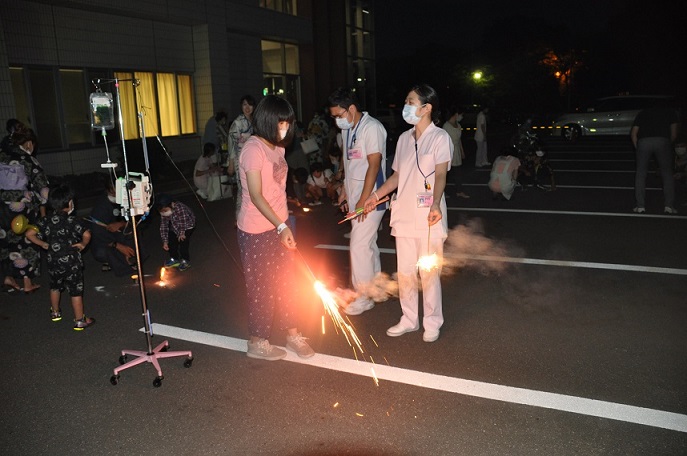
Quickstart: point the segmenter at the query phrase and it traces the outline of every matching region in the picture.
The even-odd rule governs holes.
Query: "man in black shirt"
[[[636,207],[632,210],[637,213],[645,213],[645,189],[648,164],[652,154],[654,154],[660,168],[663,183],[664,197],[664,214],[678,214],[674,206],[674,183],[672,166],[673,162],[673,144],[677,136],[678,124],[678,115],[674,109],[660,106],[643,110],[635,118],[631,132],[631,138],[636,150],[636,168],[635,187]]]

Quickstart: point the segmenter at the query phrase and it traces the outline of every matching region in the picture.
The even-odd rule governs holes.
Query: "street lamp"
[[[476,85],[477,86],[478,86],[482,80],[483,74],[481,70],[477,70],[472,72],[472,80],[473,84],[470,85],[471,102],[474,106],[475,100]]]

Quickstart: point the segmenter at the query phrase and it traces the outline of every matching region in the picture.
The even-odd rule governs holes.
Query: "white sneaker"
[[[423,341],[428,342],[433,342],[437,340],[439,338],[440,332],[439,330],[425,330],[423,336]]]
[[[640,213],[645,213],[646,211],[644,207],[635,207],[632,212],[642,214]]]
[[[293,336],[287,335],[287,339],[286,348],[291,351],[295,353],[302,358],[308,358],[312,357],[315,353],[313,349],[309,345],[306,341],[307,338],[303,337],[301,333],[297,333],[299,334]]]
[[[664,208],[664,213],[667,214],[678,214],[678,211],[672,207],[666,206]]]
[[[353,301],[348,306],[344,308],[344,312],[348,315],[359,315],[368,310],[372,309],[375,304],[371,299],[364,297],[360,297]]]
[[[266,339],[262,339],[252,344],[249,339],[247,342],[247,356],[252,358],[273,361],[283,359],[287,355],[286,351],[271,345]]]
[[[391,337],[397,337],[409,332],[417,331],[419,329],[419,325],[413,328],[405,326],[400,323],[389,328],[386,332],[387,335]]]

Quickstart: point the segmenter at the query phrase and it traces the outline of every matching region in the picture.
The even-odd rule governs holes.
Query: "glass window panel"
[[[284,47],[285,52],[286,74],[299,74],[299,51],[296,45],[285,44]]]
[[[116,79],[120,80],[119,85],[119,94],[121,105],[122,117],[124,136],[125,139],[131,139],[138,138],[138,126],[134,96],[134,90],[131,80],[133,77],[132,73],[118,72],[114,73]]]
[[[88,102],[83,70],[59,70],[62,93],[62,101],[64,120],[66,126],[67,144],[77,144],[90,143],[91,139],[91,133]]]
[[[165,136],[179,135],[180,130],[179,125],[179,115],[176,82],[174,73],[157,73],[157,93],[159,104],[160,124],[162,135]]]
[[[262,48],[263,70],[264,73],[284,73],[282,54],[282,48],[281,43],[263,40],[261,43]]]
[[[179,108],[182,134],[189,134],[197,132],[196,131],[194,109],[194,101],[192,87],[191,75],[177,75],[177,79],[179,98]]]
[[[34,126],[35,132],[38,138],[38,143],[41,148],[62,148],[62,142],[55,81],[54,74],[52,69],[29,69],[29,82],[31,90],[32,103],[39,109],[34,109]]]
[[[15,105],[16,118],[27,125],[32,126],[30,107],[28,100],[24,78],[25,73],[23,68],[10,68],[10,75]]]
[[[155,87],[153,73],[147,72],[134,72],[134,78],[141,82],[136,88],[136,99],[138,110],[143,113],[143,119],[146,138],[147,137],[158,135],[160,131],[159,127],[157,107]]]

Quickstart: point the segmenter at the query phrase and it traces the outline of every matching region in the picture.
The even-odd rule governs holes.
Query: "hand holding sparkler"
[[[365,206],[358,208],[353,212],[348,213],[346,217],[337,224],[341,224],[345,222],[356,218],[360,216],[364,213],[368,212],[377,206],[384,203],[389,200],[388,196],[376,201],[369,199],[365,202]],[[371,204],[369,211],[368,209],[368,204]]]
[[[443,217],[441,210],[438,204],[432,204],[429,211],[427,220],[430,227],[439,222]]]

